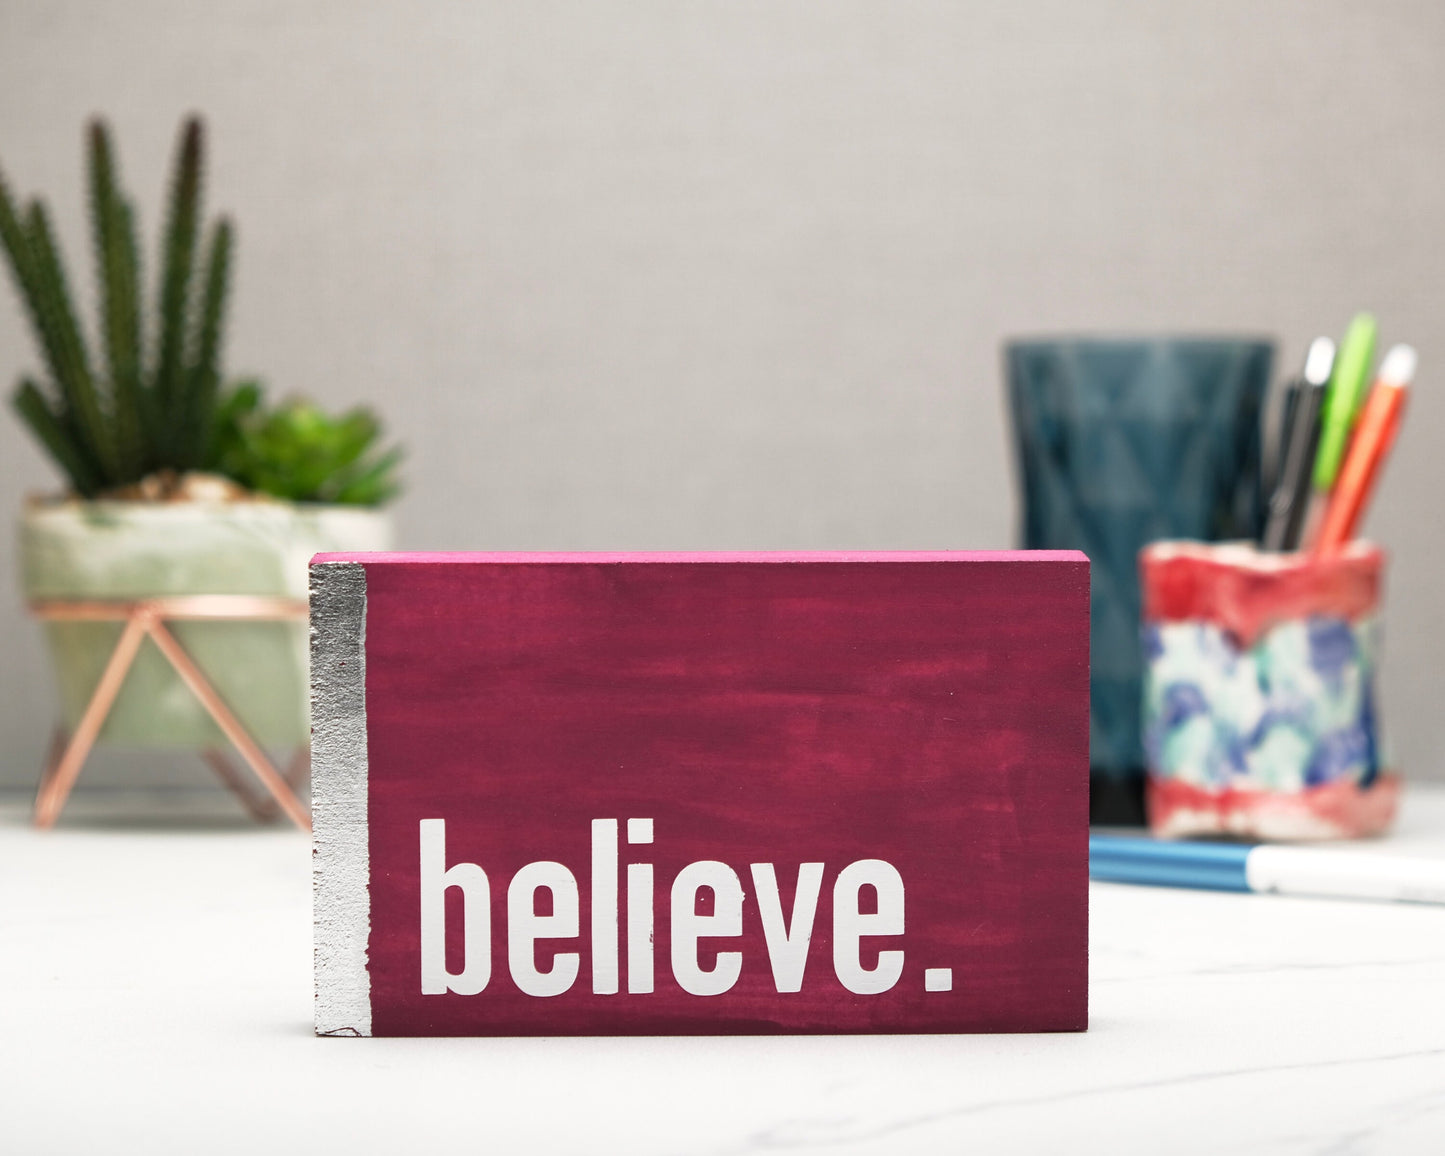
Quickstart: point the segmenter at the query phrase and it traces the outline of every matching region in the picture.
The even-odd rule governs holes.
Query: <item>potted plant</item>
[[[378,508],[394,494],[398,451],[378,452],[379,425],[364,409],[332,419],[304,401],[269,407],[259,382],[225,385],[221,357],[234,233],[225,217],[209,225],[201,255],[203,129],[193,117],[181,129],[151,310],[144,305],[134,206],[119,185],[108,128],[98,120],[88,128],[89,185],[98,285],[97,358],[79,323],[48,212],[39,199],[20,207],[0,175],[0,239],[46,366],[43,377],[22,376],[13,398],[16,410],[66,476],[70,492],[27,502],[20,524],[23,589],[30,600],[126,600],[184,594],[242,594],[305,599],[308,558],[318,551],[385,549],[391,540],[389,517]],[[298,747],[308,740],[306,626],[297,622],[201,622],[176,622],[172,632],[256,741]],[[223,745],[215,722],[156,649],[142,645],[101,731],[100,741],[207,748]],[[74,728],[116,644],[122,626],[113,622],[47,622],[65,726]]]

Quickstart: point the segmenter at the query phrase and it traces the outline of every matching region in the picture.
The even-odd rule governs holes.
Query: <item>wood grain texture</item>
[[[377,1035],[494,1034],[1033,1031],[1084,1029],[1087,1011],[1088,565],[1082,554],[943,554],[896,555],[554,556],[354,556],[366,571],[366,731],[369,835],[371,1028]],[[490,880],[492,977],[478,994],[421,994],[419,823],[438,817],[446,821],[446,864],[479,863]],[[536,968],[545,972],[555,951],[580,954],[579,978],[558,996],[525,995],[508,972],[507,884],[526,863],[560,862],[579,881],[578,937],[537,942]],[[711,968],[718,951],[742,952],[738,981],[720,995],[689,995],[671,969],[669,889],[683,867],[704,859],[729,864],[743,884],[741,935],[700,941],[699,964]],[[906,891],[904,934],[863,940],[863,967],[889,949],[905,952],[901,977],[889,990],[865,996],[846,989],[833,969],[834,881],[849,863],[877,858],[894,866]],[[801,863],[824,864],[816,917],[799,991],[777,990],[750,865],[773,864],[784,918],[792,916]],[[593,991],[592,820],[619,820],[620,991]],[[631,867],[652,865],[654,990],[629,990],[629,933]],[[446,892],[448,968],[462,969],[462,894]],[[652,843],[628,844],[628,819],[652,819]]]

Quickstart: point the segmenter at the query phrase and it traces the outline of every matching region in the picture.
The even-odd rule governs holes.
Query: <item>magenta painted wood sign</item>
[[[319,555],[312,564],[313,707],[317,1032],[348,1035],[471,1035],[1082,1031],[1087,1021],[1088,560],[1074,552],[1025,553]]]

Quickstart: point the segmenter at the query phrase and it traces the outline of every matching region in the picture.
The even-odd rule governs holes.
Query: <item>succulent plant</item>
[[[213,453],[216,469],[253,490],[297,502],[378,505],[394,497],[399,488],[394,474],[402,452],[396,447],[378,453],[381,425],[370,411],[361,407],[332,418],[304,399],[292,399],[268,410],[260,384],[253,381],[242,383],[222,401],[217,417]]]

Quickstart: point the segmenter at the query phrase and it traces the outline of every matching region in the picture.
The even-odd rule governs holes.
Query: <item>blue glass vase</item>
[[[1115,339],[1067,338],[1007,341],[1005,365],[1022,493],[1022,538],[1025,549],[1082,549],[1091,559],[1091,811],[1095,822],[1143,823],[1144,755],[1141,738],[1141,683],[1139,549],[1153,540],[1187,538],[1209,541],[1258,537],[1265,509],[1261,472],[1261,418],[1274,355],[1273,342],[1259,339],[1193,338]]]

